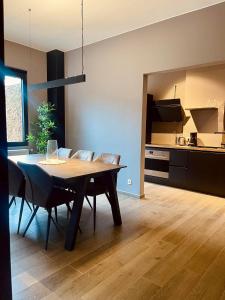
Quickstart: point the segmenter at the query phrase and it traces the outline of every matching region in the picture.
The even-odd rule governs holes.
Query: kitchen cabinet
[[[170,166],[169,169],[169,182],[171,186],[183,188],[187,188],[187,168],[185,167]]]
[[[189,154],[189,160],[188,169],[187,182],[189,189],[210,194],[221,196],[225,196],[225,153],[210,153],[206,152],[190,151]]]
[[[179,150],[171,149],[170,152],[169,172],[169,182],[171,186],[186,188],[187,186],[187,171],[188,155],[188,151],[184,150]]]
[[[190,151],[184,150],[179,150],[174,149],[170,150],[170,164],[171,166],[186,167],[188,162],[188,152]]]
[[[148,177],[148,181],[152,182],[195,191],[214,195],[218,196],[225,197],[225,152],[222,152],[186,149],[171,149],[165,148],[166,151],[169,151],[169,162],[168,179],[163,181],[159,178],[155,177]],[[151,169],[160,170],[164,166],[164,162],[159,162],[155,159],[154,164],[151,164]],[[145,165],[148,167],[148,164]]]

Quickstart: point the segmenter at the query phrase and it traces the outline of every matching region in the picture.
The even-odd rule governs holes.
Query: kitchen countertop
[[[202,146],[198,147],[190,146],[185,145],[185,146],[176,145],[162,144],[148,144],[144,145],[147,147],[158,148],[175,149],[183,149],[187,150],[202,151],[216,152],[220,152],[225,153],[225,149],[218,147],[219,148],[210,147],[206,147]]]

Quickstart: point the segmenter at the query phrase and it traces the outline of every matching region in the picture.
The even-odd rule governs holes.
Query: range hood
[[[180,99],[167,99],[165,100],[159,100],[151,101],[151,113],[152,121],[159,122],[181,122],[183,119],[183,112],[181,104]]]

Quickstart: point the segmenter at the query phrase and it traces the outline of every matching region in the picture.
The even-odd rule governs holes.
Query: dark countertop
[[[219,148],[210,147],[206,147],[202,146],[198,147],[190,146],[185,145],[185,146],[176,145],[162,144],[148,144],[144,145],[147,147],[158,148],[175,149],[181,149],[188,150],[201,151],[218,152],[220,152],[225,153],[225,149],[218,147]]]

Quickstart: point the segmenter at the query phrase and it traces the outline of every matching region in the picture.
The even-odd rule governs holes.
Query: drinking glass
[[[48,140],[47,145],[47,147],[46,160],[51,162],[51,161],[53,162],[58,160],[58,145],[57,140]]]

